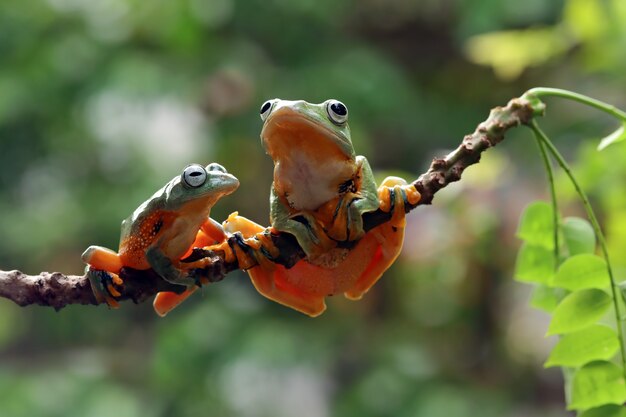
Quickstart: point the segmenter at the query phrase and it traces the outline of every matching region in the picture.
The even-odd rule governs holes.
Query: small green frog
[[[123,280],[119,276],[120,269],[127,267],[142,270],[151,268],[159,275],[170,283],[186,286],[188,290],[180,294],[169,292],[160,292],[155,299],[154,306],[158,314],[164,315],[194,291],[199,283],[186,272],[194,268],[203,267],[202,260],[195,263],[180,263],[195,247],[203,247],[222,242],[226,237],[220,224],[209,218],[211,208],[221,197],[232,193],[239,187],[239,181],[219,164],[213,163],[205,167],[195,164],[187,166],[180,175],[174,178],[136,209],[133,214],[122,222],[119,252],[98,246],[90,246],[82,255],[83,261],[89,265],[88,273],[95,295],[99,302],[106,301],[110,306],[117,307],[118,302],[114,299],[122,294],[116,289],[123,285]]]
[[[324,297],[342,292],[349,298],[358,299],[372,286],[397,257],[403,244],[405,204],[416,204],[420,198],[420,192],[400,178],[388,177],[378,190],[370,166],[365,157],[355,155],[348,125],[348,109],[343,103],[331,99],[319,104],[312,104],[302,100],[292,101],[275,99],[264,102],[259,113],[264,123],[260,139],[274,163],[274,173],[270,199],[270,211],[271,231],[293,234],[306,254],[306,259],[287,269],[255,255],[256,261],[261,265],[248,270],[251,278],[258,291],[269,298],[312,316],[320,314],[325,310]],[[240,231],[248,240],[249,246],[255,246],[270,259],[278,253],[262,227],[240,216],[231,215],[226,226],[228,232]],[[380,208],[385,212],[393,211],[392,221],[364,233],[362,215]],[[354,245],[337,245],[356,241]],[[240,265],[246,265],[245,259],[240,259]]]

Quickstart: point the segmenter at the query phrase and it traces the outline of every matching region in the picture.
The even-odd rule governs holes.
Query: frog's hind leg
[[[353,250],[353,255],[362,259],[370,259],[368,264],[353,286],[343,294],[350,299],[360,299],[378,280],[397,258],[403,246],[405,223],[405,208],[407,204],[415,205],[421,197],[413,185],[407,184],[405,180],[395,177],[387,177],[378,189],[380,207],[383,211],[392,212],[392,218],[387,222],[380,225],[369,231]]]
[[[256,265],[247,270],[253,284],[259,293],[265,297],[313,317],[322,313],[325,309],[324,297],[313,295],[299,290],[288,282],[288,275],[298,273],[300,262],[289,270],[282,266],[271,261],[270,257],[278,255],[277,250],[267,233],[267,229],[256,223],[233,212],[224,223],[224,229],[230,233],[240,232],[244,239],[245,248],[236,248],[235,253],[240,265],[244,265],[249,262],[250,257],[254,258]]]
[[[82,255],[82,260],[89,265],[86,272],[96,299],[100,303],[106,302],[110,307],[117,308],[119,305],[116,298],[122,296],[116,287],[123,286],[123,281],[118,274],[123,266],[118,254],[110,249],[98,246],[90,246]]]

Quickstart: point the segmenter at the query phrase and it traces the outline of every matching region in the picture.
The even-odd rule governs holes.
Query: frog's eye
[[[337,100],[329,100],[327,104],[327,112],[331,121],[336,124],[341,125],[347,121],[348,117],[348,109],[344,104]]]
[[[207,173],[205,169],[200,165],[196,164],[192,164],[185,168],[182,174],[182,179],[185,185],[190,187],[195,188],[202,186],[205,182],[207,177]]]
[[[219,171],[217,172],[227,173],[227,170],[221,165],[217,163],[210,163],[206,168],[207,171]]]
[[[263,121],[265,121],[269,115],[273,106],[274,102],[274,100],[268,100],[262,104],[260,111],[260,116]]]

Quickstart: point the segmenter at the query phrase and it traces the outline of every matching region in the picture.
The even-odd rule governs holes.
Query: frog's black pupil
[[[271,108],[271,103],[272,102],[268,101],[263,104],[261,109],[260,112],[262,114],[269,110],[270,106]]]
[[[203,174],[199,171],[194,171],[189,174],[189,175],[193,177],[199,176]]]
[[[346,106],[341,103],[337,102],[333,103],[332,103],[330,107],[332,111],[336,114],[340,116],[346,116],[347,114],[347,110]]]

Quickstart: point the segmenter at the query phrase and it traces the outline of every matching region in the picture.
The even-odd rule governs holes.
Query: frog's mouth
[[[294,152],[309,154],[312,159],[333,157],[349,159],[353,158],[353,149],[351,144],[344,136],[325,126],[326,121],[317,120],[289,108],[281,108],[270,114],[261,132],[261,138],[268,154],[276,161],[287,158]]]

